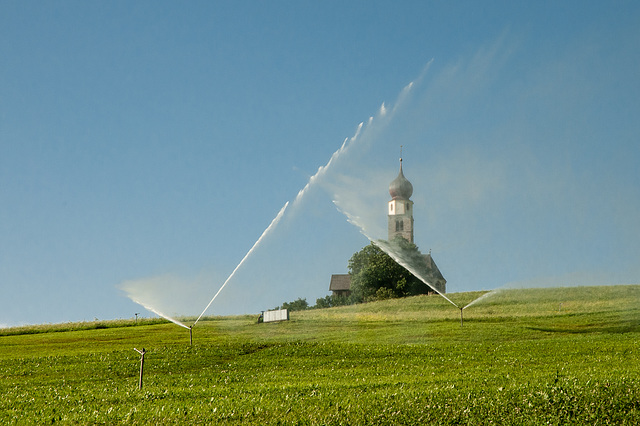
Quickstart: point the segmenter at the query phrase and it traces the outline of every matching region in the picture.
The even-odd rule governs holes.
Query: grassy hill
[[[465,309],[462,327],[459,310],[439,296],[420,296],[352,306],[292,313],[289,322],[257,324],[257,316],[215,317],[201,320],[193,330],[193,346],[189,345],[189,330],[161,320],[125,321],[40,326],[0,330],[0,424],[80,423],[283,424],[640,424],[640,286],[612,286],[517,290],[494,293]],[[483,294],[476,292],[447,295],[462,307]],[[143,390],[137,389],[141,356],[133,348],[146,348]]]

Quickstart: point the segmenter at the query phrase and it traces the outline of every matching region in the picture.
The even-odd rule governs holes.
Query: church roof
[[[394,199],[399,198],[408,200],[411,196],[413,192],[413,187],[411,183],[407,180],[403,174],[402,165],[402,157],[400,160],[400,168],[399,175],[390,183],[389,188],[389,192],[393,200]]]
[[[431,253],[424,255],[425,259],[425,262],[429,271],[431,272],[430,276],[436,280],[443,281],[446,283],[446,279],[443,276],[436,264],[431,255]]]

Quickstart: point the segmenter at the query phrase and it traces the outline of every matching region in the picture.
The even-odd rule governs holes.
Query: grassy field
[[[0,424],[150,424],[515,424],[640,424],[640,286],[611,286],[501,291],[464,310],[464,326],[460,321],[460,311],[439,296],[424,296],[329,309],[293,312],[289,322],[257,324],[257,316],[217,317],[201,320],[193,330],[193,346],[189,346],[189,331],[161,320],[121,321],[29,327],[0,330]],[[134,349],[146,348],[143,390],[138,389],[140,356]],[[463,306],[483,293],[448,294],[453,301]]]

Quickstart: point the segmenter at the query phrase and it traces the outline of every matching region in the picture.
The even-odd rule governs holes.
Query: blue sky
[[[255,312],[304,296],[310,303],[327,294],[330,274],[346,272],[349,257],[369,240],[335,208],[337,199],[369,226],[385,225],[387,185],[397,175],[399,146],[403,144],[405,174],[414,186],[417,245],[432,250],[451,292],[496,288],[513,283],[544,285],[639,283],[640,279],[640,178],[637,172],[640,156],[640,7],[634,2],[299,2],[64,2],[2,2],[0,13],[0,325],[121,318],[145,311],[122,291],[123,282],[142,287],[152,302],[173,314],[199,314],[287,201],[287,213],[246,261],[213,304],[208,314]],[[299,192],[346,140],[353,142],[297,202]]]

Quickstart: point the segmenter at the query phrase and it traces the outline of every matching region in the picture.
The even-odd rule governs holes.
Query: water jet
[[[290,202],[287,201],[269,225],[263,232],[258,239],[253,245],[228,277],[221,286],[196,320],[192,326],[195,326],[223,289],[236,273],[238,270],[250,256],[260,244],[268,233],[275,227],[282,217]]]

